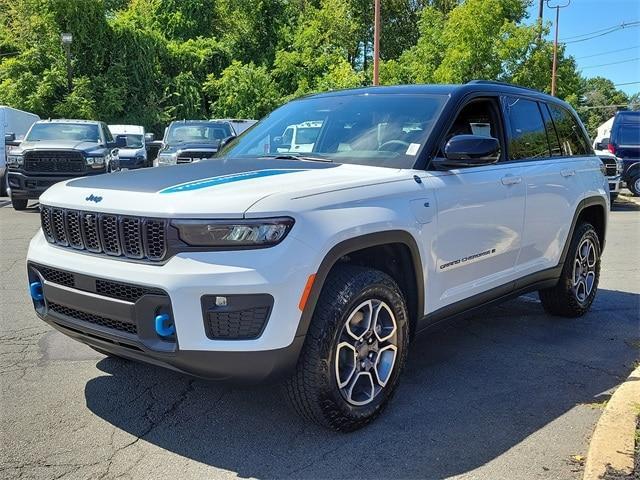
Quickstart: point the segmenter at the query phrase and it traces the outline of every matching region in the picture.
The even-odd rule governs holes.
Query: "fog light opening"
[[[29,288],[30,294],[32,298],[35,302],[42,302],[44,299],[42,283],[40,281],[37,281],[30,283]]]
[[[169,337],[175,334],[175,327],[172,321],[170,316],[167,314],[158,314],[155,318],[155,328],[156,332],[159,336],[164,338]]]

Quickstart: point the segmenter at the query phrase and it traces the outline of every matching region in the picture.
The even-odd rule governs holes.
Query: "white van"
[[[6,156],[12,147],[11,142],[22,140],[34,122],[40,119],[37,115],[9,107],[0,105],[0,137],[3,143],[3,148],[0,148],[0,196],[7,195],[6,170]]]
[[[128,170],[142,168],[148,166],[146,145],[145,130],[143,126],[133,125],[109,125],[109,129],[114,137],[125,137],[127,146],[119,149],[119,161],[118,165],[110,165],[110,170]]]

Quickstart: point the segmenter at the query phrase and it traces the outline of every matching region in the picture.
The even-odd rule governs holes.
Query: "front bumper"
[[[143,168],[148,166],[146,158],[142,157],[120,157],[117,161],[113,162],[114,170],[123,169],[128,169],[130,170]]]
[[[105,172],[104,168],[81,175],[28,175],[19,171],[7,170],[7,175],[8,185],[11,191],[11,196],[15,198],[38,199],[42,193],[54,184],[60,182],[86,175],[96,174],[100,174]]]
[[[610,193],[619,193],[621,186],[621,176],[616,176],[618,177],[607,177],[609,188]]]
[[[42,305],[35,305],[37,314],[45,321],[63,333],[82,342],[114,354],[162,366],[200,377],[254,382],[284,375],[295,366],[304,338],[296,333],[301,315],[298,303],[308,275],[314,271],[315,253],[291,236],[281,244],[269,249],[227,252],[197,252],[176,255],[163,265],[152,265],[81,253],[49,244],[40,231],[31,242],[28,257],[29,263],[65,271],[81,279],[86,291],[65,288],[43,281],[44,300]],[[203,299],[219,295],[231,298],[235,295],[273,297],[273,302],[266,324],[257,338],[233,340],[229,339],[212,339],[207,327]],[[92,290],[96,280],[95,272],[99,272],[99,279],[142,287],[153,291],[134,304],[125,305]],[[161,340],[153,328],[153,317],[160,312],[170,312],[175,326],[175,338]],[[125,326],[85,320],[77,312],[125,322]],[[138,327],[134,334],[127,330],[128,323]],[[38,279],[30,266],[30,281]],[[56,304],[71,309],[71,316],[66,309],[59,309]]]

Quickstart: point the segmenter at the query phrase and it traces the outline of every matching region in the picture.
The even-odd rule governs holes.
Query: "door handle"
[[[574,176],[576,172],[574,171],[576,170],[569,169],[565,169],[560,172],[563,177],[567,177]]]
[[[520,176],[507,175],[503,177],[502,177],[501,181],[503,185],[513,185],[521,183],[522,179]]]

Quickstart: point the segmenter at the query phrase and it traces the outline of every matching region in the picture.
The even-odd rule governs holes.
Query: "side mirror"
[[[115,144],[116,148],[126,148],[127,146],[127,137],[124,135],[118,135],[116,138]]]
[[[232,141],[236,138],[237,138],[236,135],[231,135],[221,140],[218,148],[220,149]]]
[[[5,143],[10,142],[14,142],[16,138],[16,137],[15,133],[6,133],[4,137]]]
[[[478,166],[496,163],[499,159],[501,150],[499,140],[492,137],[473,135],[458,135],[451,138],[445,146],[444,151],[445,158],[433,160],[436,165],[448,168],[461,168]]]
[[[145,138],[145,142],[152,142],[155,140],[155,136],[154,133],[146,133],[144,137]]]

